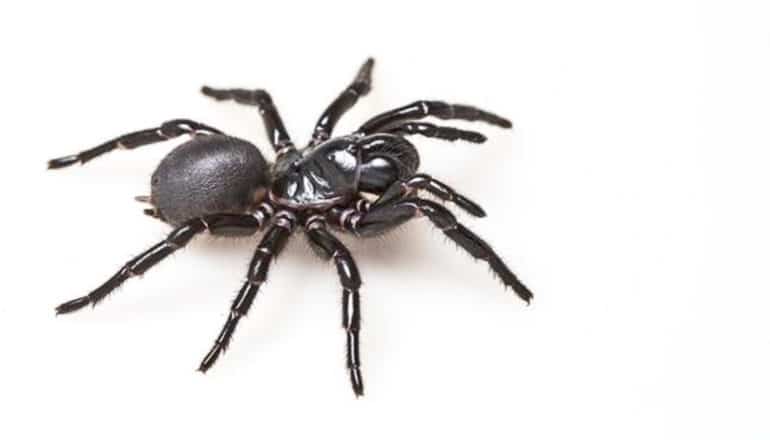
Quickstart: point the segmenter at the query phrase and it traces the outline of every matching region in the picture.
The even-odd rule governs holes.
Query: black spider
[[[364,237],[381,234],[407,221],[422,215],[474,258],[485,260],[502,282],[529,303],[532,295],[487,243],[457,221],[454,215],[441,204],[419,197],[421,190],[453,203],[478,218],[486,215],[480,206],[427,174],[416,174],[419,163],[418,151],[404,136],[413,135],[481,143],[487,139],[481,133],[416,121],[426,117],[479,121],[510,129],[509,120],[471,106],[421,100],[371,118],[352,134],[331,138],[332,130],[342,115],[370,90],[373,59],[366,60],[352,83],[333,101],[319,119],[307,148],[297,149],[289,137],[269,94],[263,90],[201,88],[204,95],[258,107],[277,157],[270,165],[252,143],[226,135],[207,125],[185,119],[171,120],[158,127],[126,134],[89,150],[49,161],[49,168],[60,168],[87,161],[118,148],[131,149],[189,134],[193,138],[177,147],[163,159],[151,178],[151,196],[137,198],[153,206],[144,212],[175,227],[168,237],[124,265],[116,274],[89,294],[57,306],[56,314],[74,312],[89,304],[95,305],[126,280],[143,273],[205,231],[218,235],[233,236],[251,235],[269,225],[250,263],[247,278],[233,302],[225,325],[198,369],[205,373],[228,346],[237,325],[250,308],[275,256],[281,252],[295,228],[301,225],[312,247],[325,259],[335,262],[342,288],[342,323],[347,335],[347,366],[355,395],[364,394],[359,349],[360,309],[359,300],[360,276],[352,255],[328,229],[328,225]]]

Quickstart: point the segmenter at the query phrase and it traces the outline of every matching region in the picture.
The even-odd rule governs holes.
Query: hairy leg
[[[384,205],[372,206],[367,213],[349,215],[344,221],[339,218],[331,218],[330,222],[340,224],[342,228],[361,236],[372,236],[381,234],[405,222],[421,215],[426,217],[451,240],[473,257],[485,261],[506,287],[511,287],[518,296],[529,303],[533,295],[486,242],[456,220],[455,216],[448,210],[440,204],[427,200],[414,197],[400,200]]]
[[[48,164],[48,169],[56,169],[66,167],[78,163],[85,163],[99,156],[120,148],[125,149],[131,149],[150,144],[164,141],[187,134],[193,135],[198,134],[221,134],[222,132],[210,126],[186,119],[175,119],[164,123],[158,127],[146,129],[126,134],[108,141],[96,147],[74,154],[50,160]]]
[[[152,267],[173,253],[187,245],[194,236],[206,230],[215,234],[221,231],[229,231],[238,230],[243,234],[256,232],[261,226],[263,218],[249,215],[243,215],[221,214],[191,220],[173,230],[165,239],[123,265],[111,278],[87,295],[68,301],[56,307],[56,313],[61,314],[73,312],[89,305],[95,306],[97,304],[131,277],[143,274]]]
[[[359,332],[361,319],[359,290],[361,285],[360,275],[353,257],[345,246],[327,230],[322,220],[306,224],[306,234],[311,244],[323,258],[333,260],[338,272],[339,279],[343,289],[342,294],[342,325],[346,332],[346,361],[352,387],[356,396],[361,396],[364,392],[363,378],[361,371]]]
[[[481,121],[504,128],[511,128],[512,124],[509,120],[492,113],[475,107],[459,104],[451,104],[441,101],[435,101],[421,100],[378,115],[370,119],[359,128],[359,132],[366,135],[378,132],[386,131],[398,125],[415,120],[431,116],[441,119],[450,120],[455,119],[471,121]]]
[[[198,371],[205,372],[213,366],[219,357],[228,347],[232,337],[241,318],[247,314],[261,286],[267,278],[270,266],[274,259],[284,248],[294,228],[294,217],[285,211],[276,214],[275,222],[265,234],[258,247],[249,266],[246,282],[242,286],[232,304],[227,319],[214,344],[202,361]]]
[[[426,174],[417,174],[403,181],[397,181],[390,185],[373,204],[373,206],[379,206],[387,204],[421,190],[423,190],[445,201],[452,202],[470,214],[477,217],[485,217],[486,213],[479,205],[468,198],[458,193],[449,186]]]
[[[459,129],[455,127],[447,126],[439,126],[434,124],[422,122],[407,122],[388,128],[385,132],[402,136],[411,135],[420,135],[425,137],[434,138],[450,141],[462,140],[474,143],[482,143],[488,139],[481,133],[473,131]]]
[[[319,143],[331,137],[334,128],[341,117],[351,108],[355,105],[359,98],[368,94],[371,88],[372,76],[372,71],[374,63],[374,59],[368,58],[360,68],[352,83],[330,104],[319,119],[315,127],[312,138],[312,143]]]
[[[215,89],[204,85],[201,90],[203,94],[219,101],[226,100],[233,100],[241,104],[257,106],[264,123],[270,142],[276,152],[289,149],[294,149],[294,145],[290,138],[277,109],[269,93],[264,90],[258,89],[251,90],[243,89]]]

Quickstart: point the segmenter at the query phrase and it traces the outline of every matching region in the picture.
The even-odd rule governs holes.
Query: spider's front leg
[[[408,131],[412,130],[404,127],[409,122],[428,117],[434,117],[445,120],[480,121],[503,128],[511,128],[512,124],[509,120],[493,113],[476,107],[460,104],[451,104],[443,101],[421,100],[380,114],[370,119],[359,128],[359,133],[368,134],[380,132],[386,132],[396,127]]]
[[[365,136],[380,133],[387,133],[401,136],[418,135],[450,141],[462,140],[474,143],[482,143],[486,141],[486,137],[481,133],[450,126],[441,126],[426,122],[417,122],[417,120],[429,117],[433,117],[446,120],[482,121],[503,128],[511,128],[512,124],[509,120],[490,112],[471,106],[459,104],[451,104],[441,101],[435,101],[421,100],[380,114],[370,119],[359,128],[357,133]]]
[[[429,175],[420,173],[413,176],[407,179],[397,181],[391,184],[373,204],[373,206],[380,206],[402,198],[408,195],[413,194],[420,190],[423,190],[445,201],[451,202],[472,215],[478,217],[485,217],[486,213],[479,205],[470,199],[458,193],[449,186],[441,182]]]
[[[361,236],[375,236],[383,233],[407,221],[422,215],[426,217],[449,238],[473,257],[486,261],[491,269],[500,279],[506,287],[511,287],[520,298],[529,303],[533,296],[531,292],[518,278],[495,252],[490,245],[456,220],[455,216],[446,208],[435,202],[415,197],[411,197],[394,201],[387,204],[373,204],[368,212],[350,214],[343,218],[344,211],[331,210],[329,221],[339,225],[344,229]]]
[[[439,126],[434,124],[422,122],[407,122],[386,129],[385,132],[402,136],[413,135],[419,135],[430,138],[435,138],[450,141],[462,140],[474,143],[483,143],[487,140],[486,136],[481,133],[473,131],[460,129],[455,127],[445,126]]]
[[[382,205],[423,190],[445,201],[452,202],[472,215],[478,217],[482,217],[486,215],[483,209],[476,203],[457,192],[448,185],[427,174],[415,174],[419,166],[420,161],[418,151],[407,139],[391,134],[376,134],[364,137],[358,141],[356,148],[361,152],[362,160],[359,187],[361,191],[368,192],[380,195],[379,199],[375,201],[373,205]]]
[[[316,144],[329,139],[336,124],[343,115],[356,104],[359,98],[367,95],[371,89],[372,77],[372,71],[374,64],[374,58],[368,58],[359,69],[352,83],[347,87],[343,91],[326,109],[319,119],[314,130],[311,144]]]

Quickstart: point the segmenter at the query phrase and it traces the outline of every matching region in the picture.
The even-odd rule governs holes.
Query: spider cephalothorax
[[[218,100],[230,100],[258,107],[277,157],[270,165],[252,143],[226,135],[212,127],[186,119],[171,120],[157,127],[126,134],[89,150],[49,161],[49,169],[85,162],[117,148],[131,149],[189,134],[193,138],[178,146],[162,160],[151,179],[151,196],[137,198],[152,205],[144,212],[174,227],[167,238],[125,264],[115,275],[87,295],[58,305],[56,313],[68,313],[99,302],[129,278],[143,273],[204,231],[217,235],[250,235],[266,228],[249,267],[247,278],[233,302],[226,323],[198,369],[207,371],[227,347],[240,319],[246,315],[268,273],[270,265],[297,227],[303,228],[311,245],[323,259],[334,260],[342,287],[343,326],[347,334],[347,365],[355,395],[364,394],[359,351],[360,310],[359,293],[361,282],[355,261],[344,245],[328,230],[332,228],[364,237],[380,234],[421,215],[474,258],[485,260],[501,281],[529,303],[532,295],[487,243],[457,221],[453,214],[441,204],[420,197],[423,190],[480,218],[486,215],[480,206],[427,174],[418,174],[419,154],[405,136],[419,135],[453,141],[485,142],[486,138],[477,132],[418,121],[426,117],[479,121],[510,129],[508,120],[477,108],[438,101],[419,101],[375,116],[350,135],[331,138],[332,130],[342,115],[370,90],[373,59],[365,61],[353,82],[329,106],[318,121],[308,147],[299,149],[291,142],[269,94],[263,90],[202,88],[203,93]]]

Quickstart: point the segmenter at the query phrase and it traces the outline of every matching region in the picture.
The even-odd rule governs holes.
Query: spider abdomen
[[[263,197],[269,180],[267,163],[255,146],[247,141],[223,135],[197,136],[173,149],[161,162],[153,174],[151,184],[151,200],[159,212],[162,218],[172,225],[179,225],[191,219],[218,213],[244,213],[252,209]]]

